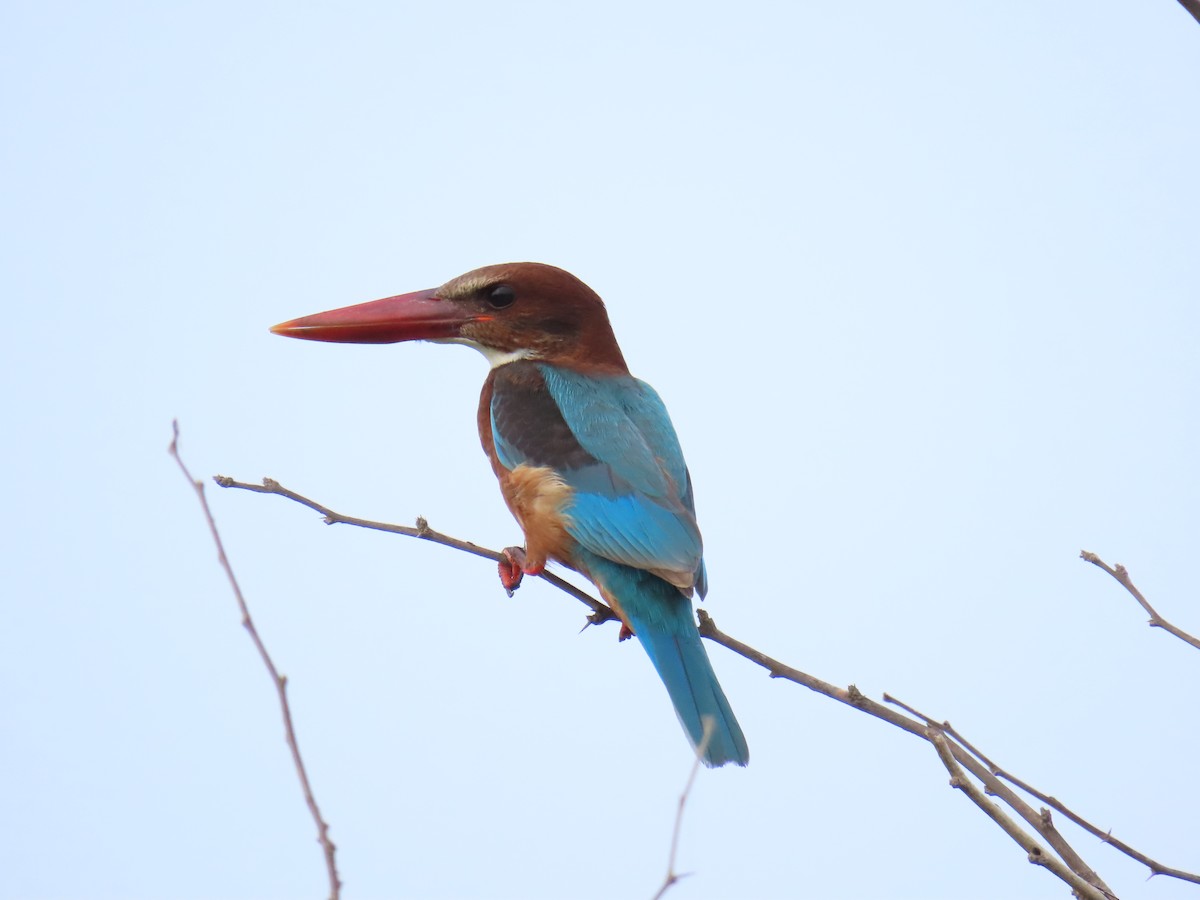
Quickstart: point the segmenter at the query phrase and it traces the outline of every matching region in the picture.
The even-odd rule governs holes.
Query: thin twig
[[[698,773],[703,757],[707,750],[715,729],[715,719],[710,715],[704,715],[702,719],[703,730],[701,740],[695,749],[695,758],[688,778],[679,799],[671,841],[666,878],[651,900],[660,900],[670,888],[689,873],[678,874],[674,871],[679,840],[686,803]]]
[[[1010,782],[1047,803],[1105,842],[1151,869],[1152,874],[1161,874],[1200,884],[1200,875],[1162,865],[1085,822],[1061,804],[997,769],[980,751],[965,742],[946,741],[954,760],[982,782],[987,792],[1001,799],[1042,836],[1076,874],[1103,895],[1113,896],[1104,883],[1057,832],[1047,810],[1036,811],[996,775],[1001,775]],[[697,609],[700,635],[766,669],[771,677],[788,680],[875,717],[924,740],[931,741],[927,731],[930,724],[947,733],[954,733],[947,723],[944,727],[906,706],[918,719],[906,717],[867,697],[853,685],[843,689],[780,662],[720,631],[706,611]],[[321,513],[329,523],[341,522],[430,540],[486,558],[500,560],[501,553],[431,531],[423,519],[419,519],[417,528],[376,523],[340,515],[267,479],[262,486],[238,482],[224,476],[215,476],[218,485],[285,496]],[[550,582],[591,607],[599,622],[615,617],[607,606],[569,583],[551,576],[543,575]]]
[[[1018,778],[1003,770],[997,769],[995,774],[1046,804],[1094,836],[1150,869],[1152,875],[1165,875],[1200,885],[1200,876],[1186,871],[1162,865],[1119,839],[1112,836],[1111,830],[1105,831],[1078,815],[1055,798],[1040,791]]]
[[[329,827],[322,815],[314,795],[298,744],[287,694],[287,678],[279,672],[256,629],[245,599],[227,556],[207,499],[203,482],[193,478],[178,450],[179,427],[176,419],[172,422],[173,434],[169,452],[195,491],[202,508],[218,553],[218,559],[227,576],[242,616],[242,621],[271,677],[276,689],[284,723],[286,740],[301,784],[305,800],[317,828],[319,842],[322,847],[330,885],[330,900],[339,900],[341,884],[336,864],[336,847],[329,836]]]
[[[995,775],[1000,775],[999,768],[985,755],[975,747],[958,732],[954,728],[947,719],[939,722],[891,695],[885,692],[883,696],[884,702],[898,706],[913,715],[924,720],[928,724],[938,727],[976,757]]]
[[[1133,583],[1126,568],[1121,563],[1112,568],[1096,554],[1085,550],[1080,552],[1080,558],[1104,570],[1120,583],[1137,601],[1150,616],[1149,626],[1161,628],[1194,647],[1200,650],[1200,639],[1178,628],[1159,615]]]
[[[344,515],[284,487],[273,479],[265,477],[260,485],[237,481],[227,476],[215,475],[213,481],[220,486],[286,497],[321,514],[326,524],[344,524],[422,539],[498,562],[505,559],[502,553],[446,535],[430,528],[424,517],[418,517],[415,527],[373,521]],[[611,608],[566,580],[548,571],[543,571],[539,577],[593,609],[587,621],[594,626],[618,618]]]
[[[1072,871],[1058,859],[1049,853],[1027,834],[995,804],[991,802],[965,774],[956,760],[950,743],[943,732],[935,724],[927,728],[927,739],[931,741],[939,757],[951,775],[950,786],[962,791],[1007,834],[1026,851],[1030,863],[1042,866],[1069,885],[1077,896],[1091,900],[1108,900],[1112,893],[1102,891]]]

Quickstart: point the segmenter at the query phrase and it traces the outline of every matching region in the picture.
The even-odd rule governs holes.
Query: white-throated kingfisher
[[[386,343],[416,340],[463,344],[479,350],[491,364],[478,407],[479,435],[506,502],[524,532],[525,548],[510,548],[500,566],[501,579],[510,593],[524,574],[539,574],[549,560],[564,564],[589,578],[623,622],[622,636],[636,635],[659,673],[692,746],[700,745],[707,716],[714,726],[702,759],[710,766],[748,763],[748,745],[712,668],[695,623],[690,598],[695,590],[703,599],[707,585],[689,472],[666,408],[653,388],[630,374],[599,296],[569,272],[541,263],[514,263],[483,267],[453,279],[442,286],[303,317],[273,327],[274,334],[331,342]]]

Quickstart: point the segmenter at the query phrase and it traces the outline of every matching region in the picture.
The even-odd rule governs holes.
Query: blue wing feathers
[[[681,448],[663,403],[651,387],[629,376],[592,377],[541,363],[538,368],[563,418],[584,451],[609,473],[609,490],[595,471],[560,472],[576,493],[568,530],[586,549],[628,565],[690,574],[699,570],[703,546],[691,503],[690,483]]]
[[[567,512],[571,520],[568,529],[574,538],[591,551],[634,567],[689,572],[696,566],[699,549],[693,530],[672,511],[653,503],[648,503],[633,494],[611,497],[603,494],[577,492]]]
[[[589,454],[609,465],[621,479],[646,496],[678,504],[684,490],[686,467],[682,451],[665,406],[652,387],[630,376],[593,377],[541,363],[539,367],[549,391],[579,443]]]

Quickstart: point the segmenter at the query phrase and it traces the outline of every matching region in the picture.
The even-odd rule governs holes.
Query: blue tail
[[[603,585],[606,592],[615,597],[665,685],[678,717],[693,746],[698,748],[704,732],[703,718],[712,717],[713,730],[702,759],[710,768],[735,763],[744,767],[748,761],[747,742],[713,670],[694,620],[691,602],[673,586],[651,573],[616,563],[588,553],[587,566],[593,579]]]

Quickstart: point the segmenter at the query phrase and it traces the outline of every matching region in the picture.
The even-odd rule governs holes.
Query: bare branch
[[[929,728],[937,731],[954,762],[980,781],[987,793],[999,798],[1044,839],[1063,862],[1054,859],[1073,885],[1076,878],[1092,892],[1081,896],[1113,898],[1114,894],[1057,831],[1048,809],[1034,810],[1002,778],[1052,807],[1097,837],[1159,874],[1199,884],[1200,875],[1164,866],[1091,825],[1054,799],[1036,790],[1002,770],[955,732],[949,723],[939,723],[885,694],[885,700],[903,707],[917,718],[909,718],[865,696],[853,685],[843,689],[784,664],[720,631],[705,610],[697,609],[700,635],[765,668],[771,677],[792,681],[933,743]],[[499,562],[501,553],[431,531],[424,519],[418,519],[416,528],[374,522],[342,516],[265,478],[262,486],[238,482],[224,476],[215,476],[218,485],[285,496],[321,513],[328,523],[345,523],[425,539]],[[544,573],[542,577],[595,610],[588,621],[597,623],[616,618],[609,607],[562,579]],[[658,896],[682,876],[673,875],[674,849],[666,881]],[[1036,845],[1032,838],[1022,832],[1024,841]],[[1051,855],[1041,850],[1044,859],[1053,860]],[[1031,859],[1051,869],[1051,864]]]
[[[1179,0],[1180,4],[1200,23],[1200,0]]]
[[[995,804],[988,800],[975,784],[966,776],[956,760],[946,736],[935,724],[927,729],[927,739],[931,741],[939,757],[951,775],[950,786],[962,791],[1011,838],[1027,852],[1029,862],[1044,867],[1069,885],[1077,896],[1091,900],[1107,900],[1113,896],[1110,892],[1101,890],[1082,878],[1045,850],[1027,834]]]
[[[1080,552],[1081,558],[1107,572],[1123,586],[1138,602],[1151,617],[1148,624],[1152,627],[1159,627],[1179,638],[1195,648],[1200,649],[1200,640],[1162,618],[1146,599],[1133,583],[1126,568],[1121,564],[1111,567],[1095,554],[1085,550]]]
[[[672,835],[666,876],[663,883],[651,900],[660,900],[671,887],[688,873],[679,874],[674,871],[685,806],[698,773],[701,762],[711,740],[715,727],[715,720],[711,715],[704,715],[702,719],[703,728],[701,740],[695,749],[695,759],[683,791],[680,796]]]
[[[948,721],[938,722],[888,694],[884,694],[885,701],[896,705],[923,719],[931,726],[936,727],[959,743],[984,764],[993,776],[1005,780],[1059,812],[1077,825],[1150,869],[1152,875],[1165,875],[1194,883],[1200,884],[1200,876],[1185,871],[1164,866],[1112,836],[1111,830],[1105,831],[1083,818],[1052,796],[1047,795],[997,765],[969,742]],[[1044,809],[1040,813],[1049,825],[1050,821],[1050,810]],[[1087,873],[1079,870],[1072,865],[1083,877],[1088,878]]]
[[[771,676],[792,681],[882,720],[925,740],[930,740],[925,730],[932,720],[920,722],[899,714],[865,696],[853,684],[845,690],[781,663],[721,632],[706,611],[698,610],[701,635],[730,649],[766,669]],[[956,760],[984,784],[989,792],[1001,798],[1032,827],[1044,836],[1054,849],[1080,877],[1092,881],[1098,889],[1107,890],[1103,882],[1044,818],[990,772],[964,749],[952,744],[951,748]]]
[[[380,522],[347,516],[336,512],[321,504],[287,489],[271,478],[264,478],[261,485],[239,482],[227,476],[215,475],[213,481],[220,486],[282,496],[301,504],[321,514],[326,524],[344,524],[422,539],[498,562],[505,559],[500,552],[449,536],[431,529],[424,517],[418,517],[415,527]],[[617,621],[617,616],[608,606],[566,580],[548,571],[544,571],[538,576],[591,608],[593,612],[588,617],[589,624],[597,625],[610,620]]]
[[[179,427],[177,420],[172,422],[173,437],[169,447],[169,452],[196,493],[218,552],[218,559],[227,576],[242,616],[242,621],[271,677],[276,689],[284,723],[286,740],[301,784],[305,800],[316,826],[326,865],[330,887],[330,900],[339,900],[341,884],[336,864],[336,847],[329,836],[329,827],[322,815],[314,795],[298,744],[287,694],[287,678],[279,672],[256,629],[245,599],[227,556],[206,496],[203,482],[193,478],[178,450]]]
[[[993,762],[955,730],[948,721],[939,722],[885,692],[883,696],[884,701],[900,707],[921,719],[929,726],[952,738],[958,745],[951,745],[957,751],[959,745],[983,764],[987,774],[980,774],[977,766],[964,762],[984,785],[987,793],[1001,798],[1036,830],[1071,869],[1077,875],[1109,896],[1113,896],[1112,891],[1092,868],[1087,865],[1056,828],[1049,810],[1043,808],[1036,813],[1006,786],[1000,784],[996,779],[1006,775]],[[1025,787],[1024,783],[1009,779],[1021,787]],[[1038,796],[1037,792],[1027,791]]]

